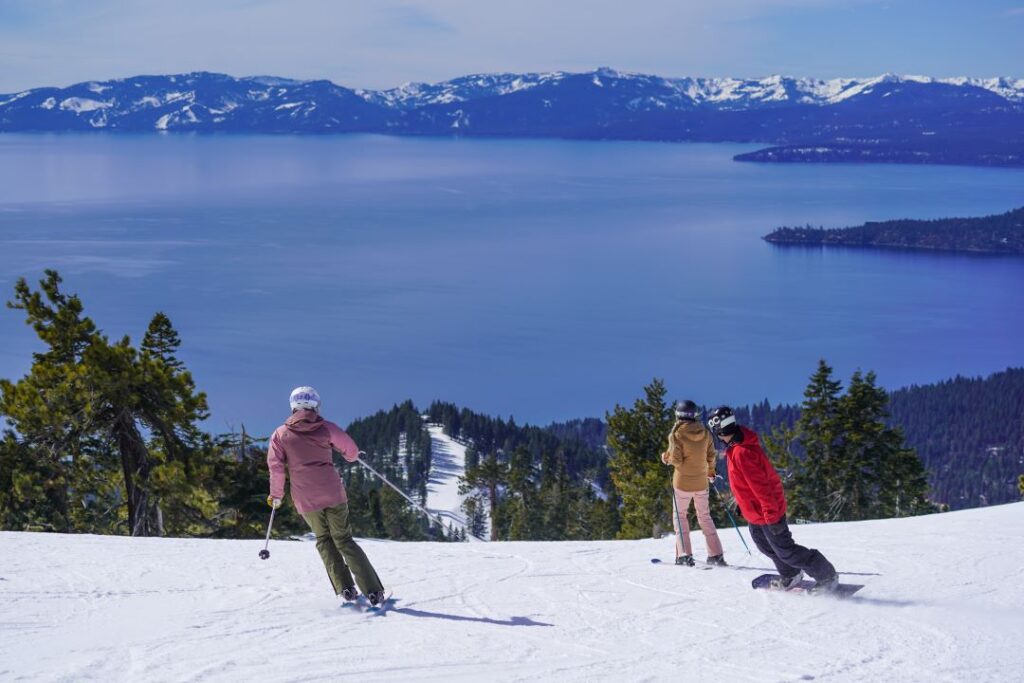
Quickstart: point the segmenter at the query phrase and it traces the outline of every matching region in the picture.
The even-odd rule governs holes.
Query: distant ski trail
[[[452,523],[454,529],[466,528],[467,522],[462,507],[463,496],[458,493],[459,481],[465,471],[465,459],[466,447],[447,436],[440,425],[429,425],[428,430],[431,437],[431,467],[427,489],[427,509]]]

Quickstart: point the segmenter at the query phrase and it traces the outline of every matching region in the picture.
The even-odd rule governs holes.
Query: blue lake
[[[985,373],[1024,363],[1024,258],[772,247],[759,238],[778,225],[846,226],[872,220],[994,214],[1024,204],[1024,170],[869,165],[755,165],[730,161],[744,145],[392,138],[369,136],[220,136],[2,135],[0,139],[0,286],[6,300],[20,275],[36,282],[45,268],[56,268],[108,335],[140,337],[155,310],[167,312],[183,337],[181,356],[211,399],[213,432],[241,426],[267,433],[287,412],[287,394],[294,385],[313,384],[325,398],[325,413],[342,423],[412,397],[422,407],[435,398],[532,423],[603,414],[617,403],[631,403],[653,376],[665,378],[671,396],[707,402],[797,401],[819,358],[825,357],[845,380],[855,368],[874,369],[886,388]],[[18,311],[0,310],[0,377],[21,377],[39,344]]]

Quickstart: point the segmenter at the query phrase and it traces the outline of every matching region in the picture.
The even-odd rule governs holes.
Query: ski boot
[[[357,600],[359,596],[358,589],[354,587],[343,589],[342,594],[343,599],[347,602],[352,602]]]
[[[803,571],[798,571],[796,574],[788,577],[781,576],[772,579],[769,583],[769,587],[773,590],[789,590],[800,585],[803,575]]]
[[[381,590],[368,593],[367,597],[372,607],[376,607],[381,605],[384,601],[386,593],[383,589]]]
[[[695,566],[695,561],[691,555],[681,555],[675,559],[675,565],[683,565],[692,567]]]
[[[719,555],[708,556],[706,560],[706,564],[713,566],[719,566],[723,567],[728,566],[722,554],[717,554]]]

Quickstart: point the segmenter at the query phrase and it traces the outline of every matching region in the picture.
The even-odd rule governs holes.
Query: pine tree
[[[766,448],[781,471],[791,518],[817,521],[856,520],[927,513],[936,509],[927,499],[927,480],[923,465],[915,452],[906,446],[902,431],[886,425],[888,394],[876,385],[875,373],[854,372],[845,395],[840,393],[840,384],[831,378],[832,369],[822,360],[807,389],[801,415],[793,428],[778,428],[765,441]]]
[[[644,397],[635,401],[632,410],[617,405],[611,414],[606,415],[608,445],[612,451],[609,465],[613,482],[623,501],[622,524],[618,532],[618,538],[638,538],[660,535],[660,531],[670,525],[669,509],[671,501],[666,484],[667,478],[666,469],[658,457],[664,451],[665,439],[674,421],[673,411],[665,402],[666,389],[662,380],[656,378],[644,390]]]
[[[486,525],[486,517],[481,500],[479,496],[471,496],[466,498],[463,504],[463,509],[466,514],[468,532],[478,538],[483,538],[487,530]],[[465,535],[462,539],[465,540]]]
[[[460,494],[474,493],[477,499],[484,498],[488,501],[491,532],[489,540],[496,541],[499,537],[498,532],[499,526],[503,526],[501,516],[499,515],[500,489],[508,485],[508,466],[498,460],[497,453],[492,451],[487,458],[474,467],[466,469],[459,488]]]
[[[142,351],[162,361],[165,366],[174,370],[180,370],[183,366],[182,362],[178,360],[176,355],[181,343],[179,335],[173,327],[169,318],[163,312],[158,312],[153,317],[143,338],[141,346]]]
[[[428,532],[433,538],[439,537],[443,539],[443,529],[433,527],[437,524],[432,521],[426,521],[411,509],[406,500],[400,495],[389,487],[384,487],[379,490],[381,521],[384,532],[384,537],[396,540],[426,540]],[[424,532],[424,523],[428,531]]]
[[[800,418],[795,428],[804,455],[798,463],[790,461],[792,471],[790,492],[793,498],[789,514],[794,517],[815,520],[829,520],[835,500],[829,488],[837,467],[840,425],[839,408],[840,382],[832,379],[832,369],[822,358],[805,391]]]
[[[505,475],[506,489],[503,505],[504,509],[505,533],[501,535],[508,540],[532,540],[537,538],[537,507],[535,497],[532,457],[530,450],[523,444],[512,450]]]
[[[841,454],[831,482],[834,510],[830,519],[854,520],[917,514],[932,510],[926,499],[927,485],[924,468],[914,451],[906,447],[902,431],[886,426],[888,394],[877,386],[875,374],[870,372],[863,376],[858,370],[852,377],[847,391],[840,401],[839,411],[842,437]]]
[[[67,515],[67,491],[63,483],[63,471],[60,463],[41,457],[33,457],[27,448],[16,439],[14,434],[8,431],[0,441],[0,529],[32,531],[68,531],[72,527]]]
[[[165,533],[164,510],[173,508],[177,532],[189,531],[196,522],[207,530],[218,505],[205,489],[210,460],[217,453],[212,443],[199,432],[197,422],[206,417],[205,395],[196,392],[190,375],[173,356],[177,336],[165,315],[155,318],[148,336],[153,349],[161,348],[160,353],[136,350],[127,337],[111,343],[83,313],[84,308],[78,297],[61,292],[61,277],[51,269],[34,292],[22,278],[15,286],[15,298],[8,306],[25,312],[26,318],[48,349],[36,354],[28,375],[17,382],[0,381],[0,410],[12,428],[9,433],[25,450],[35,472],[50,471],[51,488],[60,491],[54,513],[66,530],[115,531],[122,523],[131,535],[153,535]],[[27,490],[39,491],[39,487],[25,484]]]
[[[567,473],[565,461],[561,453],[555,454],[545,453],[542,463],[541,481],[538,494],[540,515],[538,538],[544,540],[557,540],[566,538],[569,514],[572,504],[582,496],[582,486],[590,487],[585,481],[579,489],[572,487]]]

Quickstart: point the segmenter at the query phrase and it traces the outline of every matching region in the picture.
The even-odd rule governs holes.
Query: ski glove
[[[275,510],[280,507],[282,502],[280,498],[275,498],[271,495],[268,495],[267,499],[267,503],[271,508]]]

